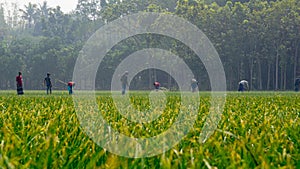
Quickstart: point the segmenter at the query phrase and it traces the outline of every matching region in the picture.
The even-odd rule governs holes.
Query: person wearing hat
[[[244,92],[242,91],[248,90],[249,92],[249,86],[248,81],[244,80],[243,80],[239,82],[238,85],[239,86],[238,89],[239,92]]]
[[[191,81],[191,90],[192,92],[196,92],[196,90],[198,86],[199,83],[198,82],[194,77]]]
[[[47,75],[44,80],[44,84],[47,88],[46,91],[48,95],[49,93],[52,94],[52,85],[50,77],[50,73],[48,71]]]

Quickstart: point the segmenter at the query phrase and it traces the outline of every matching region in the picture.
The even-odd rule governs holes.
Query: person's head
[[[22,72],[20,71],[17,73],[20,75],[22,75]]]
[[[127,71],[125,71],[124,74],[127,75],[130,73]]]
[[[50,76],[50,73],[48,71],[47,76]]]

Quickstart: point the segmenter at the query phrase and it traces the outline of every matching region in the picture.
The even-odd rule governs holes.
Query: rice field
[[[249,92],[242,93],[228,92],[223,113],[217,128],[209,139],[204,143],[199,142],[199,135],[209,112],[211,98],[209,93],[200,93],[200,103],[197,118],[192,128],[180,142],[169,150],[161,154],[150,157],[140,158],[130,158],[116,155],[96,144],[83,129],[77,116],[72,98],[64,91],[56,91],[51,95],[46,95],[44,91],[25,91],[25,95],[17,96],[14,91],[0,91],[0,168],[126,168],[300,168],[300,123],[299,119],[300,109],[300,94],[292,92]],[[112,97],[109,92],[96,92],[96,99],[104,119],[116,130],[132,138],[139,137],[152,137],[168,129],[176,120],[178,112],[180,98],[177,92],[167,92],[163,113],[154,121],[142,125],[136,122],[132,122],[121,115],[115,107]],[[147,92],[132,92],[130,96],[130,102],[137,110],[149,110],[150,103]]]

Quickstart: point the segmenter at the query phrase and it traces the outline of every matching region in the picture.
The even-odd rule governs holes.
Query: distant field
[[[225,168],[300,168],[300,145],[299,141],[300,125],[299,119],[300,111],[300,93],[290,92],[228,92],[222,118],[218,125],[218,128],[205,144],[199,143],[199,135],[209,110],[210,92],[200,92],[200,98],[199,115],[192,130],[188,134],[180,143],[166,153],[152,157],[142,158],[128,158],[115,155],[100,147],[89,138],[83,131],[77,118],[72,99],[66,91],[53,91],[52,95],[46,95],[44,91],[25,91],[25,95],[17,96],[15,91],[0,91],[0,166],[7,168],[208,168],[212,167]],[[150,137],[167,129],[176,117],[175,113],[178,108],[179,92],[167,92],[168,99],[164,114],[156,122],[146,124],[141,129],[134,123],[130,123],[118,115],[109,92],[96,91],[97,101],[105,117],[115,129],[131,137]],[[131,101],[137,109],[146,110],[149,105],[149,101],[147,97],[147,92],[141,92],[135,91],[130,94]]]

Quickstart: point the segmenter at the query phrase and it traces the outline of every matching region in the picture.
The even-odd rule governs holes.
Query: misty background
[[[237,90],[238,82],[243,79],[248,80],[251,90],[293,90],[295,78],[300,76],[299,56],[300,38],[300,4],[298,0],[234,0],[230,1],[224,0],[124,0],[78,0],[76,9],[65,14],[59,6],[54,8],[48,6],[47,2],[40,4],[28,3],[24,8],[12,3],[9,13],[4,3],[0,3],[0,90],[15,89],[15,78],[19,70],[23,72],[24,86],[25,90],[31,90],[44,89],[43,82],[47,72],[51,73],[54,89],[65,89],[65,85],[58,81],[71,81],[75,63],[81,49],[90,36],[102,26],[118,18],[141,11],[168,13],[174,14],[186,19],[203,31],[213,44],[218,52],[225,70],[228,90]],[[145,34],[132,37],[124,40],[118,44],[106,55],[97,72],[96,88],[100,90],[109,90],[112,76],[116,68],[125,57],[139,50],[147,48],[159,48],[170,51],[179,56],[189,65],[199,82],[199,90],[210,90],[209,78],[202,63],[188,47],[175,39],[159,35]],[[153,88],[153,81],[158,80],[165,88],[177,90],[177,84],[167,73],[159,70],[150,69],[141,72],[132,80],[130,88],[136,90],[148,90]]]

